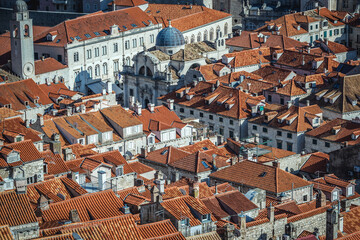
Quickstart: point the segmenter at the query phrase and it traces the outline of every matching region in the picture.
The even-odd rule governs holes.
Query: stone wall
[[[360,148],[357,146],[348,146],[350,147],[343,148],[329,153],[330,157],[330,164],[329,171],[337,176],[341,178],[345,178],[345,179],[350,177],[348,173],[349,171],[353,172],[353,173],[356,178],[360,177],[355,175],[359,173],[357,173],[353,170],[355,166],[360,166]]]

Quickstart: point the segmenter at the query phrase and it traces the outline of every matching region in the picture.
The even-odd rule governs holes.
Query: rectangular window
[[[99,48],[98,47],[94,49],[95,51],[95,57],[99,57]]]
[[[277,143],[277,147],[278,149],[282,149],[282,141],[279,141],[278,139]]]
[[[316,23],[315,28],[318,29],[318,24],[317,25]]]
[[[292,137],[292,133],[287,133],[287,138],[291,139]]]
[[[313,145],[317,145],[317,140],[315,139],[313,139],[312,142]]]
[[[75,53],[74,54],[74,62],[78,62],[79,60],[79,53],[77,52]]]
[[[266,133],[268,132],[268,129],[264,127],[263,128],[263,132]]]
[[[154,43],[154,39],[155,39],[153,34],[151,34],[150,37],[150,42],[153,43]]]
[[[183,113],[184,113],[184,108],[180,108],[180,112]]]
[[[224,135],[224,128],[222,127],[219,128],[219,133],[220,135]]]
[[[223,122],[223,118],[221,116],[219,119],[220,122]]]
[[[325,142],[325,147],[330,148],[330,143],[329,142]]]
[[[277,131],[277,136],[282,136],[282,132],[281,131]]]
[[[268,95],[268,102],[271,102],[272,100],[272,96],[270,95]]]
[[[203,117],[203,113],[201,111],[199,114],[200,117]]]
[[[127,40],[125,42],[125,48],[126,50],[130,48],[130,42],[131,41]]]
[[[253,125],[252,129],[255,130],[257,130],[257,126],[255,125]]]
[[[307,202],[308,196],[306,195],[303,196],[303,201],[306,202]]]
[[[35,60],[38,60],[39,59],[39,55],[38,52],[35,52],[34,55]]]
[[[233,125],[233,120],[231,120],[229,121],[230,125]]]
[[[327,31],[324,31],[324,38],[328,37],[327,36]]]
[[[108,47],[104,46],[102,48],[102,55],[107,55],[107,48]]]
[[[213,115],[209,115],[209,119],[212,120],[213,120]]]
[[[280,100],[280,104],[283,105],[284,105],[284,99],[282,97]]]
[[[313,26],[311,24],[310,26],[310,30],[313,30]]]
[[[190,110],[190,115],[194,115],[194,111],[192,110]]]
[[[137,46],[137,39],[133,39],[132,42],[133,48],[136,48]]]
[[[120,71],[119,70],[119,61],[114,61],[114,72]]]
[[[144,44],[144,39],[145,38],[141,37],[140,36],[139,41],[140,46],[143,46]]]
[[[339,35],[339,29],[335,29],[334,32],[335,37],[337,35]]]
[[[134,90],[132,89],[130,89],[130,96],[134,96]]]
[[[118,52],[118,43],[114,43],[113,48],[114,46],[114,52]]]
[[[57,58],[58,62],[62,62],[62,55],[57,55]]]
[[[292,151],[293,149],[293,144],[288,142],[287,145],[287,149],[288,151]]]
[[[230,138],[234,138],[234,132],[231,130],[229,130],[229,136]]]
[[[87,49],[87,59],[91,59],[92,57],[92,52],[90,48],[88,51]]]
[[[333,32],[332,31],[331,29],[329,32],[329,36],[331,37]]]

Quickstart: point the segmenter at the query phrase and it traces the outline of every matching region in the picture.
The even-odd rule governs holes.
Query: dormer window
[[[347,188],[347,197],[354,195],[353,186],[351,186]]]
[[[180,221],[180,222],[182,226],[188,226],[189,224],[189,218],[185,218]]]
[[[28,101],[24,101],[24,105],[27,106],[29,105],[29,102]]]
[[[203,214],[201,218],[202,222],[206,222],[211,220],[211,218],[210,214],[205,214],[204,216]]]

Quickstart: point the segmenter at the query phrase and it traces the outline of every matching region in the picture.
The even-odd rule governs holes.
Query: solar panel
[[[86,34],[84,35],[88,38],[91,38],[91,35],[90,34]]]
[[[205,168],[210,168],[208,164],[204,161],[201,162]]]
[[[122,27],[126,30],[128,28],[125,26]]]
[[[93,33],[97,36],[100,36],[100,33],[99,32],[95,32]]]
[[[108,30],[104,30],[104,34],[105,32],[108,36],[110,33],[110,31]]]
[[[135,24],[131,24],[132,27],[137,27],[137,25]]]
[[[74,41],[74,38],[72,37],[69,38],[73,41]]]
[[[78,36],[74,37],[78,40],[80,40],[82,39]]]
[[[206,147],[201,148],[204,150],[208,150],[208,148]]]

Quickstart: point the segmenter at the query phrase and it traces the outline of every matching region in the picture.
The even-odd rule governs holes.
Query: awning
[[[102,93],[102,90],[104,86],[105,88],[105,83],[104,83],[100,81],[101,82],[97,82],[89,84],[86,86],[95,94]]]

